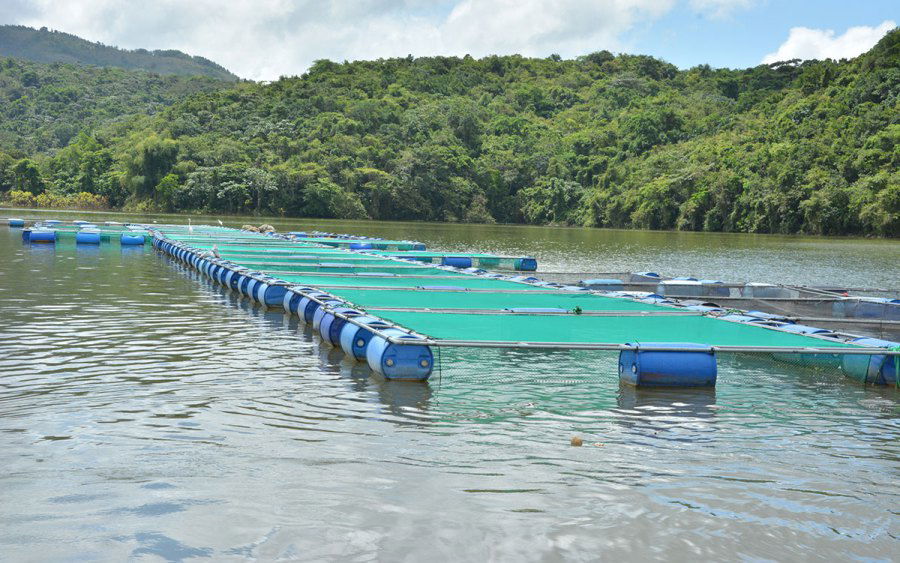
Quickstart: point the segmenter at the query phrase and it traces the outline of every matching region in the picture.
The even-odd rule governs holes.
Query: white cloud
[[[637,25],[657,20],[671,10],[678,0],[370,0],[325,2],[320,0],[91,0],[61,2],[56,0],[14,0],[18,6],[10,18],[12,22],[37,27],[44,26],[123,48],[176,49],[212,59],[241,76],[254,79],[274,79],[280,75],[303,73],[315,59],[349,60],[412,55],[484,55],[520,53],[531,56],[544,56],[554,53],[569,57],[604,49],[616,51],[624,47],[619,38]],[[748,0],[691,0],[695,2],[721,4]]]
[[[715,19],[724,19],[729,17],[736,11],[748,9],[758,3],[758,0],[690,0],[690,6],[694,11]]]
[[[834,30],[813,29],[802,27],[795,27],[790,30],[788,38],[776,51],[767,55],[763,58],[762,63],[767,64],[794,59],[832,59],[853,58],[865,52],[875,45],[882,37],[897,25],[893,20],[886,20],[876,27],[863,26],[851,27],[845,33],[836,36]]]

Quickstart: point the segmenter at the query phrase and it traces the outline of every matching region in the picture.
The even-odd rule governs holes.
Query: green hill
[[[39,156],[27,164],[7,158],[5,186],[57,192],[93,191],[131,209],[260,213],[323,217],[555,224],[656,229],[900,236],[900,31],[894,30],[868,53],[850,61],[792,61],[740,70],[714,69],[704,65],[683,71],[652,57],[597,52],[574,60],[524,58],[520,56],[407,58],[343,63],[319,61],[306,74],[268,84],[244,83],[187,96],[149,118],[137,118],[93,127],[52,156]]]
[[[191,95],[227,87],[231,84],[206,77],[163,76],[149,72],[58,63],[44,64],[0,57],[0,150],[26,155],[49,152],[65,146],[82,130],[93,130],[101,126],[124,120],[129,115],[149,116],[174,103]]]
[[[202,57],[192,56],[176,50],[162,50],[148,51],[143,49],[127,50],[88,41],[67,33],[14,25],[1,25],[0,30],[0,56],[14,57],[36,62],[50,63],[57,62],[119,68],[131,70],[143,70],[163,75],[204,76],[220,80],[233,81],[238,78],[222,66]]]

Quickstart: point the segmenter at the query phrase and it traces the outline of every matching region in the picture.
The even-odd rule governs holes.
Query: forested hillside
[[[107,196],[112,204],[133,209],[278,214],[323,217],[555,224],[658,229],[900,236],[900,31],[893,31],[868,53],[850,61],[788,62],[742,70],[713,69],[703,65],[684,71],[654,58],[598,52],[574,60],[489,57],[483,59],[436,57],[345,63],[318,61],[306,75],[266,84],[241,83],[227,89],[196,93],[148,118],[135,118],[86,129],[61,151],[33,157],[35,168],[28,182],[15,169],[24,154],[11,154],[0,180],[5,189],[93,192]]]
[[[143,70],[163,75],[204,76],[221,80],[234,81],[238,78],[222,66],[202,57],[189,55],[177,50],[160,50],[150,51],[143,49],[127,50],[88,41],[71,34],[43,29],[37,30],[26,26],[2,25],[0,29],[0,57],[14,57],[37,62],[52,62],[73,63],[105,67],[114,67],[132,70]]]
[[[146,72],[55,63],[44,64],[0,57],[0,149],[28,155],[47,152],[65,146],[82,131],[92,131],[133,114],[148,116],[190,95],[230,87],[228,83],[205,77],[162,76]]]

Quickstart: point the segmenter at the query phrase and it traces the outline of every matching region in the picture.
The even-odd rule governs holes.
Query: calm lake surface
[[[863,386],[839,375],[744,358],[722,358],[716,391],[646,391],[619,387],[613,355],[486,353],[475,368],[466,357],[447,356],[444,370],[427,384],[387,383],[325,346],[295,319],[255,307],[147,248],[22,245],[18,230],[0,227],[0,549],[0,560],[182,560],[196,558],[223,560],[628,560],[667,559],[893,560],[900,551],[900,392]],[[645,270],[736,280],[895,287],[900,276],[899,244],[893,241],[398,223],[266,220],[281,230],[315,229],[418,239],[435,248],[536,255],[543,270],[579,272]],[[568,445],[573,434],[585,438],[581,449]],[[135,218],[174,223],[174,217]],[[248,221],[222,218],[228,226]]]

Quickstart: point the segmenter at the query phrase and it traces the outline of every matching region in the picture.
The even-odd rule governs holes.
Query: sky
[[[17,24],[54,29],[122,48],[176,49],[213,60],[245,79],[273,80],[283,76],[302,74],[318,58],[337,61],[408,56],[518,54],[540,57],[558,54],[568,59],[600,50],[653,55],[685,69],[703,63],[716,67],[742,68],[788,59],[851,58],[867,50],[900,21],[900,3],[896,0],[336,0],[69,0],[0,0],[0,24]]]

